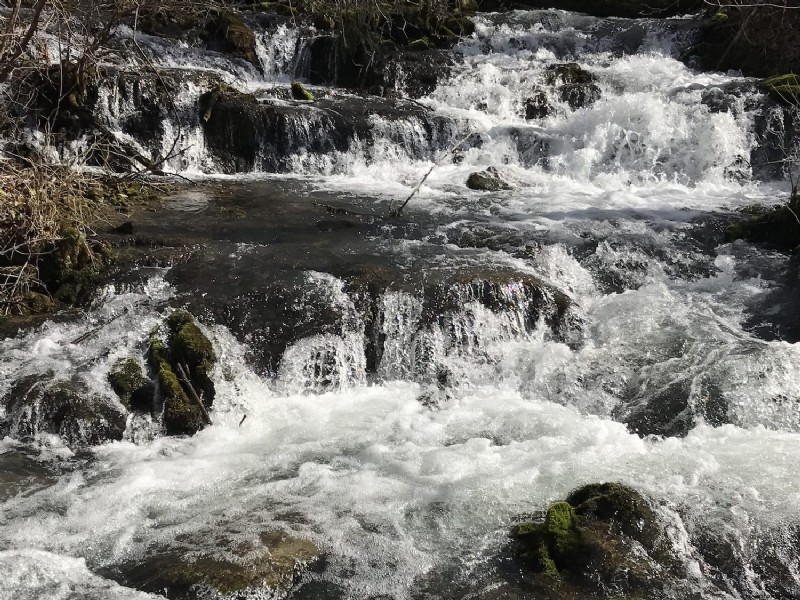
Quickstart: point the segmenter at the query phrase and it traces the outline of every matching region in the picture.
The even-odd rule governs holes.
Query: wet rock
[[[511,189],[511,186],[501,178],[496,168],[490,167],[483,171],[470,174],[467,180],[466,184],[469,189],[480,191],[498,191]]]
[[[152,389],[145,375],[141,364],[138,359],[132,357],[118,360],[108,374],[108,380],[112,388],[126,407],[147,410],[151,409]]]
[[[32,437],[40,433],[58,434],[72,449],[122,439],[126,424],[126,415],[121,406],[109,399],[90,392],[83,382],[65,380],[53,381],[53,373],[43,375],[32,375],[18,380],[1,402],[6,412],[0,423],[0,436],[5,435],[20,439]]]
[[[786,204],[752,214],[741,221],[730,225],[726,232],[726,240],[730,242],[742,239],[768,245],[783,251],[793,251],[800,246],[800,199],[796,198]]]
[[[692,389],[692,381],[683,381],[666,385],[651,392],[635,393],[633,398],[625,401],[614,413],[614,418],[626,424],[631,432],[644,436],[652,435],[670,437],[684,437],[694,428],[699,417],[712,426],[719,426],[729,422],[727,402],[722,393],[715,385],[704,381],[699,384],[702,388],[700,393]]]
[[[646,499],[633,489],[618,483],[590,484],[571,493],[564,502],[558,502],[550,506],[543,522],[527,522],[516,526],[512,532],[514,556],[532,574],[521,586],[554,599],[584,597],[666,598],[679,587],[684,574],[670,547],[664,526]]]
[[[192,398],[189,384],[196,391],[206,408],[212,405],[216,391],[210,373],[216,360],[210,340],[202,333],[190,315],[183,311],[176,311],[167,319],[168,333],[167,344],[163,340],[159,332],[155,332],[151,338],[148,354],[148,362],[157,379],[159,392],[163,401],[163,423],[168,435],[191,435],[202,429],[208,423],[203,408]],[[182,375],[188,375],[188,382]]]
[[[301,83],[295,80],[291,82],[291,91],[292,97],[296,100],[300,100],[304,101],[313,102],[315,99],[314,95]]]
[[[142,561],[123,565],[104,573],[126,585],[146,592],[162,594],[173,600],[194,600],[226,597],[282,597],[290,588],[299,574],[320,558],[321,552],[312,542],[280,532],[266,532],[254,537],[229,536],[207,531],[207,535],[185,536],[175,548],[163,548],[150,551]],[[208,549],[208,539],[214,540],[215,548]]]
[[[701,557],[703,574],[719,588],[736,597],[750,597],[753,589],[764,590],[768,597],[777,600],[793,600],[800,597],[800,586],[796,574],[800,565],[800,528],[795,525],[777,526],[765,532],[755,532],[751,540],[744,540],[742,531],[720,520],[710,520],[699,525],[698,531],[691,532],[691,541]]]
[[[228,11],[222,11],[213,16],[206,26],[207,27],[209,47],[238,56],[254,64],[258,63],[255,34],[248,24],[236,13]]]
[[[411,98],[419,98],[430,94],[441,80],[448,76],[454,63],[453,52],[435,48],[420,49],[419,45],[411,48],[395,48],[384,52],[372,60],[356,60],[342,51],[339,37],[334,35],[321,35],[312,39],[307,46],[308,71],[300,74],[308,79],[312,84],[362,89],[379,96],[389,96],[400,95]]]
[[[536,120],[545,118],[551,115],[553,111],[545,92],[540,90],[541,91],[536,91],[532,97],[526,99],[524,103],[525,115],[525,120]]]
[[[216,357],[211,342],[201,331],[190,314],[184,311],[176,311],[168,318],[167,323],[169,330],[169,359],[171,364],[176,365],[181,364],[188,368],[190,376],[194,386],[206,404],[210,406],[213,402],[215,395],[215,388],[210,376],[211,372],[216,361]]]
[[[599,87],[595,83],[595,77],[576,63],[553,64],[547,68],[545,76],[546,83],[554,88],[562,101],[567,103],[574,110],[586,107],[600,98],[601,94]]]
[[[408,122],[416,120],[439,148],[451,147],[457,134],[451,119],[431,114],[422,106],[405,100],[317,95],[314,105],[304,102],[290,104],[239,92],[229,86],[219,86],[200,98],[201,122],[209,151],[222,171],[229,174],[257,170],[268,172],[287,172],[295,168],[296,154],[323,155],[348,152],[356,143],[372,142],[376,134],[374,120],[376,116],[389,123],[402,123],[397,127],[392,127],[381,134],[388,135],[392,143],[409,145],[405,134]],[[432,149],[425,145],[408,149],[428,158]]]

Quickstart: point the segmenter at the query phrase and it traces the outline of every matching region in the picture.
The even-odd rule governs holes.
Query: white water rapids
[[[734,598],[733,592],[714,591],[690,534],[702,528],[732,536],[743,556],[756,558],[763,543],[800,524],[800,345],[756,336],[747,325],[749,311],[774,290],[788,258],[743,244],[717,244],[695,228],[721,210],[775,202],[784,184],[752,182],[746,165],[754,142],[754,111],[741,106],[715,113],[700,101],[707,88],[744,80],[731,74],[695,72],[675,59],[683,34],[650,21],[643,25],[565,15],[517,12],[509,18],[480,17],[476,38],[461,43],[462,62],[423,103],[439,114],[465,119],[483,142],[435,168],[407,209],[411,219],[433,216],[442,224],[426,239],[383,242],[398,264],[413,266],[416,253],[439,244],[469,265],[502,264],[541,277],[573,298],[583,325],[570,344],[555,339],[543,325],[526,332],[513,313],[499,315],[476,305],[463,323],[476,347],[453,349],[444,340],[431,344],[456,383],[434,408],[418,401],[429,388],[409,367],[410,323],[419,309],[413,296],[399,293],[383,298],[389,343],[376,377],[366,375],[360,338],[332,336],[301,340],[287,351],[277,381],[258,375],[245,359],[247,348],[221,325],[204,326],[218,355],[214,425],[189,438],[160,437],[146,418],[130,418],[126,439],[74,454],[55,437],[42,434],[31,444],[8,438],[0,442],[0,456],[30,451],[49,476],[31,476],[0,504],[0,599],[152,598],[97,575],[103,567],[146,556],[148,549],[186,534],[235,526],[239,534],[277,527],[314,541],[326,554],[325,570],[307,575],[297,598],[476,598],[469,582],[501,549],[516,516],[541,510],[584,483],[621,480],[658,502],[698,598]],[[79,377],[102,395],[113,396],[105,377],[116,359],[141,352],[175,290],[156,272],[141,287],[110,289],[100,306],[74,322],[52,323],[0,343],[0,398],[20,376],[53,371],[64,378]],[[378,140],[345,154],[310,156],[298,149],[294,177],[308,179],[331,197],[369,196],[384,204],[406,196],[433,163],[412,150],[425,133],[409,122],[408,147]],[[704,403],[712,390],[727,403],[729,424],[715,427],[702,420],[683,438],[641,438],[612,418],[625,397],[643,398],[675,386],[688,388],[689,404]],[[577,111],[556,99],[554,115],[525,122],[523,101],[541,84],[547,64],[576,61],[595,76],[602,97]],[[495,227],[531,240],[538,249],[527,259],[489,248],[458,255],[455,238],[477,227]],[[473,192],[463,186],[468,174],[494,165],[514,189],[495,193]],[[320,392],[308,366],[323,346],[338,359],[336,385]],[[173,165],[190,175],[214,170],[195,138],[193,149]],[[291,62],[261,42],[259,56],[274,61],[265,80],[283,80]],[[771,598],[756,572],[748,569],[743,598]],[[125,308],[130,310],[84,344],[71,341]],[[800,574],[788,558],[787,572],[800,587]],[[545,140],[542,153],[519,140]],[[324,285],[338,286],[334,277],[314,275]],[[275,48],[294,43],[284,30]],[[348,302],[338,290],[330,302]]]

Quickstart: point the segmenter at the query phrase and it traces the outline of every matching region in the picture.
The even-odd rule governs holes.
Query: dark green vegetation
[[[589,484],[573,492],[563,501],[549,506],[544,522],[527,522],[516,526],[512,533],[514,554],[530,575],[521,586],[531,592],[554,600],[579,597],[606,598],[665,598],[678,589],[683,575],[669,544],[664,525],[647,500],[636,491],[619,483]]]

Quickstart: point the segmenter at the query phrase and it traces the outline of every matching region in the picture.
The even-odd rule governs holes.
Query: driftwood
[[[421,187],[439,163],[445,158],[451,154],[469,139],[475,132],[471,132],[465,137],[452,147],[435,159],[434,163],[405,200],[398,209],[390,208],[390,217],[399,217],[406,206],[410,201],[418,192]]]
[[[196,403],[200,410],[206,424],[211,425],[213,424],[211,419],[202,401],[191,382],[189,375],[189,370],[187,366],[177,362],[176,366],[181,380],[185,385],[191,399]]]

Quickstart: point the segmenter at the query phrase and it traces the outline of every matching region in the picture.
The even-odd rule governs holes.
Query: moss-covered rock
[[[498,191],[511,189],[511,186],[501,178],[497,169],[492,166],[483,171],[470,174],[467,180],[466,184],[469,189],[480,191]]]
[[[142,410],[151,410],[152,390],[149,380],[145,376],[141,363],[138,359],[130,357],[118,360],[113,366],[108,375],[108,380],[112,388],[126,407]]]
[[[83,232],[72,224],[64,224],[61,229],[58,238],[51,247],[42,249],[38,264],[40,278],[52,298],[60,302],[72,305],[86,301],[90,295],[96,288],[102,274],[113,258],[113,252],[106,243],[90,243]]]
[[[211,342],[202,332],[195,322],[192,316],[186,311],[177,311],[168,318],[167,323],[169,330],[169,362],[175,369],[179,363],[188,368],[188,373],[196,390],[208,407],[212,404],[215,396],[215,387],[210,375],[216,361],[216,357]]]
[[[207,423],[203,408],[190,396],[189,383],[202,400],[204,407],[211,407],[215,396],[215,387],[210,375],[216,360],[211,342],[202,332],[190,314],[184,311],[176,311],[167,318],[167,334],[166,343],[159,330],[152,333],[148,350],[148,362],[158,384],[159,394],[163,403],[163,423],[168,435],[191,435],[202,429]],[[189,382],[183,381],[178,377],[182,367],[189,377]]]
[[[93,393],[80,381],[64,380],[54,381],[52,373],[25,377],[15,382],[10,391],[0,402],[5,409],[5,413],[0,420],[0,436],[8,435],[18,439],[24,439],[42,433],[58,434],[72,449],[122,439],[126,424],[126,416],[119,404]]]
[[[291,82],[291,91],[292,97],[296,100],[300,100],[304,101],[313,102],[315,99],[314,95],[299,81],[296,80]]]
[[[551,598],[597,597],[662,598],[680,582],[681,571],[671,552],[664,527],[646,499],[633,489],[618,483],[590,484],[571,493],[565,501],[550,505],[543,523],[530,522],[517,525],[512,532],[516,556],[533,572],[532,587],[537,591],[546,591]]]
[[[163,402],[163,424],[168,435],[192,435],[202,429],[205,425],[202,412],[197,404],[190,400],[180,383],[170,364],[165,358],[166,354],[164,343],[158,333],[151,337],[149,352],[149,363],[155,374],[158,385],[159,394]]]

